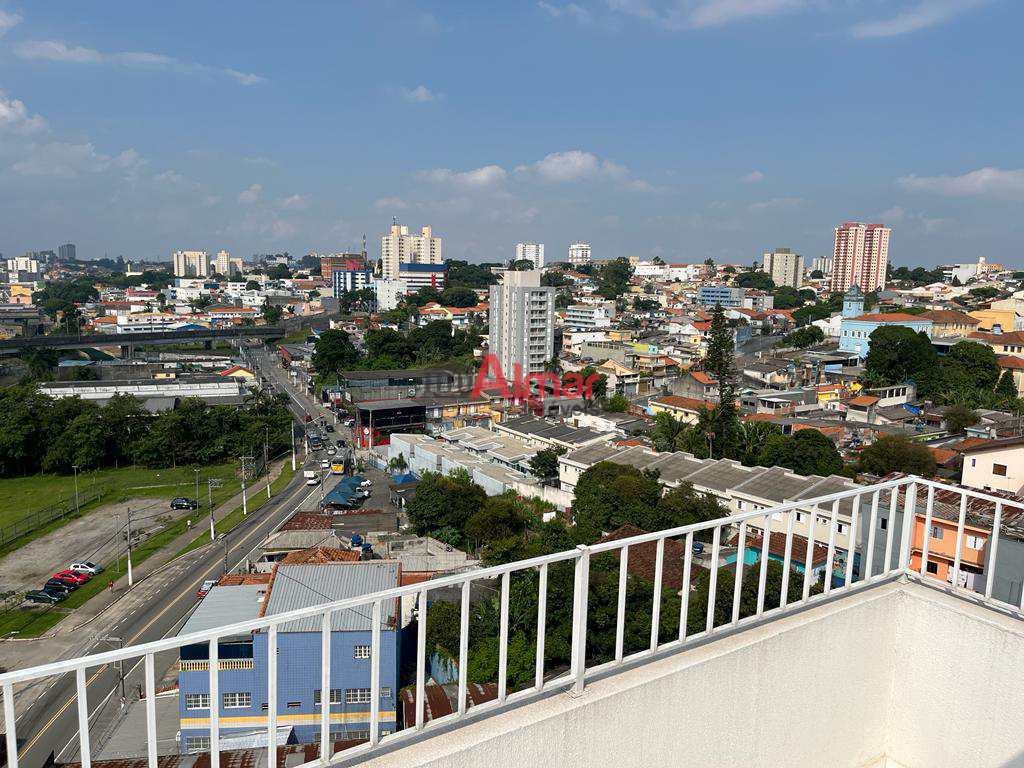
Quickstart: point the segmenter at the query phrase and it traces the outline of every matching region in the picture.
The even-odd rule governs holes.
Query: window
[[[879,518],[879,525],[881,530],[887,530],[887,519],[883,517],[884,518]]]
[[[942,528],[938,526],[932,526],[931,531],[931,538],[938,540],[942,540],[943,538],[944,532]]]
[[[369,659],[371,654],[371,649],[370,645],[355,645],[353,649],[353,657],[356,659]]]
[[[334,705],[337,704],[341,704],[341,689],[330,689],[330,704]],[[321,689],[314,689],[314,706],[321,706]]]
[[[976,458],[972,458],[971,460],[971,464],[972,468],[976,466]]]
[[[391,687],[385,686],[380,688],[380,697],[383,699],[390,699],[392,695],[392,691]]]
[[[345,689],[345,704],[370,703],[370,688],[359,688],[357,689]]]
[[[984,549],[987,539],[984,537],[972,535],[966,535],[966,546],[971,549],[978,550]]]
[[[737,509],[739,510],[743,510],[744,506],[744,502],[742,500],[738,500],[737,503]]]
[[[209,736],[199,736],[197,737],[188,737],[186,740],[186,748],[188,753],[192,754],[200,752],[209,751],[211,747],[211,740]]]
[[[369,730],[349,730],[346,734],[347,738],[353,740],[362,740],[364,741],[369,740]]]
[[[802,522],[804,517],[804,513],[800,512],[796,512],[796,522],[798,523]]]
[[[938,564],[935,562],[927,562],[927,572],[933,574],[937,574],[938,570]]]
[[[186,710],[204,709],[208,709],[210,705],[210,698],[209,694],[203,693],[197,693],[195,694],[186,694],[185,699],[185,706]]]
[[[289,709],[297,709],[301,708],[301,701],[288,701],[286,707]]]
[[[247,708],[252,706],[252,696],[250,692],[227,692],[222,694],[222,706],[225,708]]]
[[[992,472],[994,475],[1006,477],[1007,473],[1007,466],[1002,464],[993,464],[993,468]]]
[[[840,535],[844,535],[846,532],[846,525],[842,523],[837,523],[837,533]]]

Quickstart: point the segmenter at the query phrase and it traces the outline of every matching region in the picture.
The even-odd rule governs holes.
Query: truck
[[[314,470],[303,470],[303,476],[305,480],[305,484],[308,486],[318,485],[319,481],[318,473]]]

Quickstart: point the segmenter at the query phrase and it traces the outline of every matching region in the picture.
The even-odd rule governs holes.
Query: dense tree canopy
[[[936,465],[932,454],[926,445],[912,441],[902,435],[888,435],[880,438],[862,450],[859,457],[858,468],[862,471],[882,476],[892,472],[902,472],[927,477],[934,475]]]
[[[435,535],[446,527],[458,531],[461,536],[466,536],[466,525],[470,518],[482,508],[487,497],[483,489],[465,476],[459,474],[447,475],[431,472],[424,472],[406,509],[411,524],[418,535]]]
[[[914,379],[919,372],[937,365],[937,356],[929,338],[926,334],[904,326],[885,325],[877,328],[870,334],[870,347],[865,360],[866,377],[871,386],[879,386],[902,383],[910,379]]]
[[[444,262],[447,268],[446,285],[451,286],[461,286],[471,288],[485,288],[498,282],[497,278],[491,271],[492,264],[472,264],[465,261],[448,259]]]
[[[790,435],[775,435],[767,439],[757,463],[762,466],[782,466],[802,475],[819,475],[826,476],[840,473],[844,465],[841,457],[833,441],[816,429],[801,429]]]
[[[617,258],[602,264],[598,272],[598,294],[609,299],[614,299],[620,297],[627,291],[633,272],[633,268],[627,259]]]
[[[751,270],[742,273],[734,278],[734,285],[746,288],[751,288],[769,292],[773,291],[776,287],[774,282],[768,274],[759,270]]]
[[[813,325],[809,325],[800,328],[785,336],[782,341],[782,345],[795,347],[802,349],[823,342],[825,338],[825,333],[818,327]]]

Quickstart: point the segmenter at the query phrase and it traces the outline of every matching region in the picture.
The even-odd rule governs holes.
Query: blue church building
[[[268,698],[268,637],[265,630],[234,637],[219,638],[219,702],[210,702],[208,643],[182,647],[179,668],[180,753],[206,752],[210,747],[209,714],[211,704],[218,706],[221,749],[266,745]],[[396,561],[375,561],[277,565],[269,583],[214,586],[180,631],[185,634],[394,588],[399,584],[400,568]],[[317,743],[321,735],[321,617],[317,615],[279,626],[277,637],[277,743]],[[337,739],[368,739],[370,726],[371,606],[336,613],[332,617],[330,663],[330,729]],[[383,603],[380,638],[379,727],[382,736],[397,728],[396,708],[399,680],[400,607],[396,599]]]
[[[866,357],[870,348],[870,335],[876,328],[887,326],[907,326],[916,332],[924,332],[930,339],[932,332],[932,321],[918,316],[905,313],[864,313],[864,295],[855,284],[844,296],[840,327],[839,350],[843,352],[856,353],[862,360]]]

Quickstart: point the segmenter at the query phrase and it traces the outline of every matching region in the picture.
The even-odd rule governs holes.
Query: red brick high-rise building
[[[888,252],[891,229],[881,224],[866,224],[859,222],[846,222],[835,229],[833,264],[830,280],[830,289],[835,292],[845,292],[853,285],[857,285],[865,292],[879,290],[885,287],[888,262]]]

